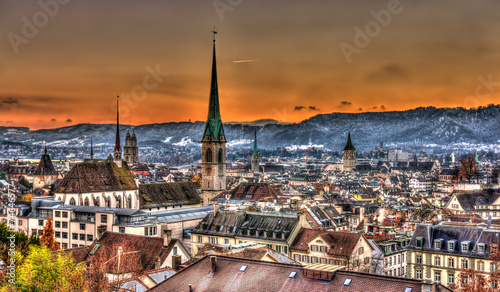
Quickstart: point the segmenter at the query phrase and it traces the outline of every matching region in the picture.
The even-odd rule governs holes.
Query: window
[[[68,233],[66,232],[62,232],[62,237],[63,239],[67,239],[68,237]]]
[[[463,259],[462,262],[462,268],[467,269],[468,269],[468,260]]]
[[[287,254],[287,246],[283,246],[283,253],[286,254]]]
[[[173,249],[173,255],[177,255],[178,253],[177,246],[174,246]]]
[[[209,243],[214,244],[218,244],[218,238],[216,237],[209,237]]]
[[[119,233],[125,233],[125,227],[119,227]]]
[[[485,244],[483,243],[479,243],[478,246],[478,253],[484,253],[485,249]]]
[[[497,265],[493,263],[491,265],[491,272],[496,272],[497,270]]]
[[[84,201],[84,206],[89,206],[89,199],[87,196]]]
[[[69,202],[70,205],[76,205],[76,200],[73,198],[71,198]]]
[[[416,279],[422,279],[422,270],[416,270],[416,277],[415,275]]]
[[[93,241],[93,235],[89,234],[88,236],[87,234],[87,240],[89,241]]]
[[[206,151],[206,162],[212,162],[212,152],[211,148],[208,148]]]
[[[348,278],[346,279],[345,280],[343,284],[343,286],[349,286],[352,281],[352,279]]]
[[[21,226],[22,226],[23,221],[22,220],[18,220],[18,225]]]
[[[55,211],[55,217],[61,217],[61,212],[59,211]]]
[[[454,259],[453,258],[449,258],[448,261],[448,267],[450,268],[454,268]]]
[[[435,275],[435,280],[436,282],[440,282],[441,280],[441,273],[440,272],[436,272]]]
[[[80,224],[80,230],[85,230],[85,224]]]
[[[72,238],[73,240],[77,240],[78,238],[78,234],[76,233],[72,233]]]
[[[219,148],[218,159],[218,163],[223,163],[223,152],[222,148]]]
[[[453,251],[455,248],[455,242],[451,241],[452,242],[448,242],[448,249],[449,251]]]
[[[434,243],[434,248],[439,250],[440,248],[441,250],[441,240],[435,240]]]
[[[364,250],[364,248],[363,247],[359,247],[358,252],[359,254],[363,254]]]
[[[469,243],[467,242],[463,242],[461,245],[462,248],[461,249],[462,252],[466,252],[468,251],[468,247]]]
[[[283,246],[277,245],[276,246],[276,250],[277,252],[281,252],[282,250],[281,246],[282,247]]]
[[[247,270],[247,265],[242,265],[239,270],[241,272],[245,272],[246,268]]]
[[[297,254],[295,254],[295,261],[296,261],[300,262],[301,260],[301,256]]]
[[[229,239],[225,238],[224,240],[224,244],[229,244]]]
[[[441,266],[441,257],[435,257],[435,266]]]
[[[370,260],[370,258],[369,257],[365,257],[364,260],[364,264],[368,264]]]
[[[416,264],[422,264],[422,255],[416,255]]]
[[[79,236],[80,240],[85,240],[85,234],[80,234]]]
[[[68,212],[62,212],[62,217],[64,218],[68,218]]]
[[[62,222],[62,228],[66,228],[67,230],[68,226],[68,222]]]
[[[45,220],[38,220],[38,226],[43,226],[44,225],[43,221]]]
[[[309,256],[304,256],[304,262],[309,263]]]
[[[55,228],[60,228],[61,226],[61,222],[59,221],[55,221]]]
[[[448,274],[448,283],[450,284],[454,284],[454,274]]]
[[[57,231],[55,233],[55,237],[58,238],[62,237],[61,236],[61,232]]]
[[[319,258],[315,257],[310,258],[312,259],[312,263],[318,263],[318,259]]]
[[[321,246],[321,252],[326,252],[327,250],[328,249],[324,246]]]
[[[107,217],[109,216],[105,215],[101,215],[101,222],[103,223],[107,223]]]
[[[313,251],[318,251],[318,246],[314,245],[311,246],[312,250]]]
[[[484,262],[480,261],[479,263],[478,261],[478,270],[480,271],[484,271]]]
[[[293,271],[289,274],[289,278],[294,278],[296,276],[297,272]]]
[[[422,237],[417,237],[416,240],[416,247],[422,247],[422,243],[423,243]]]
[[[197,238],[198,242],[197,240],[198,243],[203,243],[203,237],[202,236],[198,236]]]
[[[328,261],[324,258],[320,258],[320,262],[323,264],[326,264],[327,262]]]

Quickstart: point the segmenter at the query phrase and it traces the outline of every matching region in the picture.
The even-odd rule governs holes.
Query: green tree
[[[24,186],[30,189],[33,187],[33,184],[28,181],[24,176],[21,176],[19,180],[19,183]]]
[[[30,246],[29,254],[21,260],[22,264],[17,268],[15,281],[14,285],[7,283],[3,284],[2,291],[38,291],[42,292],[77,291],[84,291],[85,284],[84,271],[85,268],[83,264],[74,264],[71,254],[63,252],[53,252],[45,246],[33,246]]]
[[[9,252],[13,251],[22,255],[26,256],[29,250],[29,245],[40,245],[40,240],[38,236],[34,235],[29,237],[23,232],[13,232],[7,227],[6,223],[0,223],[0,259],[6,263],[10,260]],[[11,239],[12,234],[14,237],[14,241],[15,245],[14,250],[11,244]]]
[[[0,180],[5,180],[6,178],[6,173],[4,171],[0,171]]]

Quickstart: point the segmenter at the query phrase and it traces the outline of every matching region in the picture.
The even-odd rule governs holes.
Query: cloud
[[[308,106],[309,110],[318,111],[321,109],[317,108],[315,107],[317,106],[309,106],[309,108]]]
[[[56,120],[57,119],[53,118],[52,117],[51,122],[56,122]]]
[[[294,111],[299,111],[305,109],[305,106],[295,106]]]
[[[10,104],[17,104],[18,102],[18,100],[16,99],[14,99],[10,97],[7,98],[1,101],[1,103]]]
[[[362,111],[363,110],[360,106],[360,108],[358,108],[358,111]]]
[[[344,105],[342,106],[347,105],[352,105],[352,103],[348,101],[341,101],[341,103],[340,101],[341,105]]]
[[[374,110],[378,108],[379,107],[376,106],[372,107],[372,110]]]
[[[67,119],[66,122],[68,123],[72,123],[72,119]]]
[[[255,62],[258,60],[249,59],[245,59],[243,60],[234,60],[233,63],[246,63]]]
[[[388,81],[398,79],[404,79],[410,76],[409,72],[403,67],[401,65],[397,64],[389,64],[379,68],[379,69],[373,72],[367,74],[365,78],[369,81]]]

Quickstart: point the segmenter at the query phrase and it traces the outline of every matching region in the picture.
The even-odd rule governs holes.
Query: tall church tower
[[[122,160],[122,151],[120,143],[119,126],[119,96],[117,96],[117,116],[116,133],[116,137],[114,151],[114,161],[117,162],[121,162]]]
[[[221,119],[219,103],[216,63],[215,40],[215,36],[216,32],[214,30],[213,51],[213,57],[210,94],[208,115],[205,128],[201,142],[202,146],[202,190],[203,204],[208,205],[211,199],[220,192],[226,190],[226,140]]]
[[[349,131],[347,142],[343,150],[343,171],[353,171],[356,167],[356,150],[353,145],[351,139],[350,133]]]
[[[254,136],[254,143],[252,156],[251,163],[252,171],[255,173],[259,173],[259,155],[258,151],[257,142],[256,128],[255,127]]]
[[[129,165],[133,165],[138,164],[138,154],[137,139],[134,131],[132,135],[131,136],[129,132],[127,132],[125,140],[124,153],[124,159]]]

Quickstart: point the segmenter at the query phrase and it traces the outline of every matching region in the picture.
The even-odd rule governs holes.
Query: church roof
[[[50,156],[46,153],[44,154],[43,154],[40,160],[39,164],[34,173],[34,175],[57,175],[57,173],[51,161]]]
[[[213,53],[212,73],[211,80],[211,86],[210,93],[209,108],[207,120],[205,128],[203,141],[207,135],[209,140],[219,141],[220,136],[224,136],[224,132],[222,123],[221,119],[219,103],[218,86],[217,78],[216,59],[215,44],[214,40]]]
[[[120,168],[113,162],[85,162],[76,164],[64,178],[55,190],[54,193],[82,193],[95,192],[132,190],[137,189],[134,179],[126,163],[127,162],[122,162],[122,167]]]
[[[349,131],[348,135],[348,139],[346,144],[343,150],[345,151],[348,150],[355,150],[355,149],[352,143],[350,133]]]
[[[178,205],[197,204],[201,203],[201,199],[197,191],[195,183],[189,182],[176,182],[172,183],[162,183],[142,184],[139,186],[140,202],[141,207],[151,205]]]

